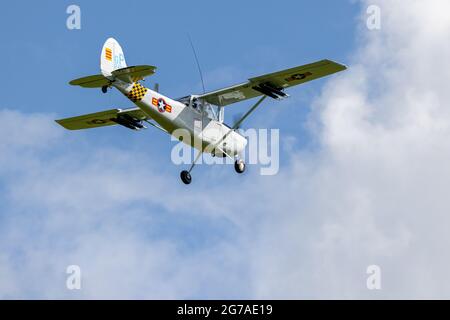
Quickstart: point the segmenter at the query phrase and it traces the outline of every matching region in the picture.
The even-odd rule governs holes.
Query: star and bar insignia
[[[288,78],[284,79],[288,82],[302,80],[309,76],[313,75],[312,74],[311,72],[304,72],[306,73],[302,73],[294,74]]]
[[[159,112],[166,112],[164,111],[171,113],[172,109],[172,107],[166,103],[164,99],[163,98],[155,99],[157,98],[152,98],[152,104],[156,107],[157,107]]]

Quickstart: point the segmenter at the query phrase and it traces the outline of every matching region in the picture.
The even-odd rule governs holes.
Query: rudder
[[[109,79],[113,79],[112,73],[114,70],[121,69],[127,67],[123,51],[119,43],[113,38],[108,38],[104,44],[102,50],[100,62],[101,66],[101,73]]]

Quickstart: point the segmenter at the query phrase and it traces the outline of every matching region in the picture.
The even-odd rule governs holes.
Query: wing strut
[[[169,133],[170,134],[167,130],[163,128],[159,125],[149,121],[147,119],[143,121],[145,121],[145,122],[154,127],[166,133]]]
[[[242,122],[259,106],[267,96],[265,95],[261,97],[256,104],[247,111],[237,122],[233,125],[232,130],[234,130],[239,127]],[[231,129],[221,140],[220,142],[222,142],[228,135],[231,131]]]

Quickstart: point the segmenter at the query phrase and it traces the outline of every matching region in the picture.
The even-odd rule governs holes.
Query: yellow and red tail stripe
[[[112,50],[109,48],[105,48],[105,56],[108,61],[112,61]]]

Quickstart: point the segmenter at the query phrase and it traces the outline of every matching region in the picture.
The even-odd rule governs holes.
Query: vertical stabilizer
[[[127,67],[123,51],[119,43],[113,38],[106,39],[105,45],[103,45],[100,62],[101,66],[101,72],[106,78],[112,79],[112,72],[115,70]]]

